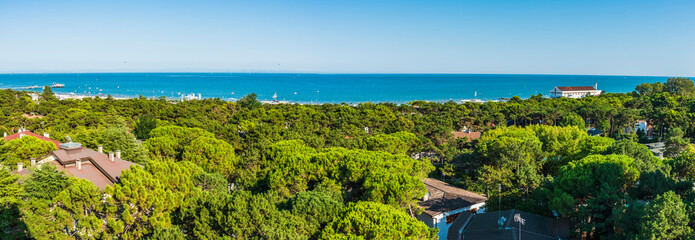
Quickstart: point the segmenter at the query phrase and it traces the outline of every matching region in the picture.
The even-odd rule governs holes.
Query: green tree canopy
[[[321,234],[321,239],[437,239],[437,229],[428,228],[424,223],[412,218],[408,214],[384,204],[369,202],[359,202],[351,204],[343,210],[337,215],[332,222],[328,224]]]
[[[365,140],[366,149],[374,151],[382,151],[394,154],[405,154],[411,151],[411,149],[415,147],[419,140],[415,134],[407,132],[400,132],[389,134],[380,134],[370,137]]]
[[[630,187],[634,185],[640,174],[633,159],[627,156],[621,155],[592,155],[580,160],[571,162],[562,167],[559,175],[555,180],[556,187],[565,192],[578,199],[583,199],[595,195],[601,191],[608,192],[626,191]]]
[[[683,139],[684,134],[683,129],[676,127],[670,129],[668,134],[665,139],[665,144],[664,157],[676,157],[685,147],[689,145],[689,140],[684,138]]]
[[[199,128],[190,128],[170,125],[156,128],[150,132],[150,138],[144,142],[144,146],[149,150],[150,156],[154,159],[169,159],[182,160],[182,157],[184,150],[191,142],[199,137],[216,138],[213,134]]]
[[[32,136],[24,136],[20,138],[8,141],[0,146],[0,158],[2,161],[3,165],[16,166],[17,162],[22,162],[24,167],[28,167],[30,162],[30,158],[39,158],[52,151],[58,150],[55,144],[51,142],[42,140]]]
[[[639,223],[641,227],[638,237],[640,239],[682,239],[692,233],[692,229],[688,226],[689,220],[686,206],[678,195],[671,191],[669,191],[657,197],[646,205],[643,220]]]
[[[153,114],[145,114],[139,118],[134,129],[133,130],[133,134],[139,139],[145,140],[149,138],[150,137],[149,133],[154,129],[157,127],[157,123],[156,119]]]
[[[72,184],[73,179],[66,175],[64,171],[57,169],[53,164],[44,164],[41,168],[37,168],[31,175],[22,185],[29,197],[42,199],[50,201],[62,191]]]
[[[198,137],[183,149],[182,160],[192,162],[200,166],[208,172],[219,172],[226,176],[230,176],[234,171],[236,166],[237,160],[235,156],[234,148],[228,143],[224,141],[209,137]]]
[[[659,168],[663,165],[662,161],[651,152],[646,146],[630,140],[628,139],[623,139],[613,143],[606,151],[607,154],[619,154],[628,156],[634,159],[636,166],[640,172],[654,171]]]

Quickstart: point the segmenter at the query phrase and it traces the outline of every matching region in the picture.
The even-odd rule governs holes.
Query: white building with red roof
[[[574,86],[560,87],[556,87],[550,91],[550,97],[553,98],[563,97],[572,98],[581,98],[587,96],[596,96],[601,95],[602,91],[597,89],[597,83],[593,86]]]

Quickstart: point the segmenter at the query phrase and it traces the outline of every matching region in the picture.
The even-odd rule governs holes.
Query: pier
[[[39,89],[43,89],[43,86],[35,85],[31,85],[33,86],[21,87],[17,87],[11,88],[9,89],[16,90],[22,90]],[[54,83],[49,86],[52,88],[64,88],[65,86],[65,84],[58,83]]]

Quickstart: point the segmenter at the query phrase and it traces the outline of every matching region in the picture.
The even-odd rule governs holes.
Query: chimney
[[[31,158],[31,167],[35,167],[36,163],[36,158]]]
[[[24,136],[26,135],[24,133],[20,133],[19,136],[20,139]]]
[[[121,159],[121,150],[116,150],[115,155],[116,158]]]
[[[112,162],[114,162],[114,152],[109,152],[108,157],[109,155],[109,160]]]
[[[7,137],[7,132],[4,132],[4,137]]]
[[[49,138],[50,138],[50,137],[49,133],[45,132],[43,134],[44,137]]]
[[[23,169],[23,164],[22,162],[18,162],[17,165],[17,172],[21,172]]]
[[[77,170],[81,170],[82,166],[82,160],[77,160],[76,163]]]
[[[98,151],[99,153],[103,153],[103,145],[98,145]]]
[[[597,82],[595,82],[594,86],[595,90],[598,90],[597,86]]]

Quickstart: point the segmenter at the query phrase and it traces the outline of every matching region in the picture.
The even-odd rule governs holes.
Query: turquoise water
[[[57,83],[65,84],[65,88],[53,90],[58,93],[94,94],[135,97],[142,95],[146,97],[161,96],[177,98],[179,94],[200,93],[203,98],[220,98],[226,100],[234,100],[255,92],[260,100],[272,100],[272,96],[277,92],[278,100],[303,103],[320,102],[342,103],[375,102],[393,102],[400,103],[416,100],[445,101],[477,98],[485,100],[493,100],[515,96],[526,98],[539,93],[545,95],[556,86],[592,86],[597,83],[599,89],[608,92],[631,92],[639,83],[665,82],[668,77],[612,76],[553,75],[509,75],[487,74],[281,74],[259,73],[76,73],[72,74],[0,74],[0,88],[24,87],[34,85],[42,86]]]

